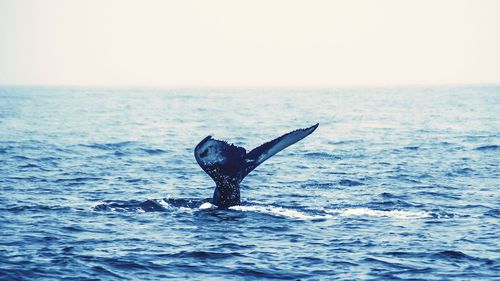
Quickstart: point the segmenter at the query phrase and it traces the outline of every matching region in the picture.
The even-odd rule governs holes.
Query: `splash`
[[[374,210],[366,208],[355,208],[331,210],[324,210],[320,213],[311,211],[306,213],[307,212],[282,207],[270,206],[235,206],[228,208],[231,210],[254,212],[300,220],[308,220],[327,219],[343,217],[359,216],[380,217],[385,217],[399,219],[417,219],[431,217],[430,213],[423,211],[388,210]]]
[[[297,210],[280,207],[272,206],[259,206],[253,205],[255,206],[235,206],[228,208],[231,210],[246,211],[251,212],[255,212],[272,215],[277,216],[303,220],[317,219],[321,219],[332,218],[333,216],[329,214],[313,215],[302,212]]]
[[[204,203],[197,208],[201,210],[210,209],[214,209],[218,207],[208,202],[206,202]]]
[[[384,217],[398,219],[417,219],[431,217],[431,213],[424,211],[390,210],[375,210],[367,208],[328,209],[297,209],[252,202],[251,205],[230,206],[229,210],[245,212],[251,212],[300,220],[311,220],[332,219],[346,217]],[[164,212],[175,211],[188,212],[196,210],[207,210],[218,208],[209,202],[195,201],[188,199],[177,199],[161,200],[150,199],[145,201],[100,201],[95,203],[92,209],[99,211],[108,211],[149,212]]]

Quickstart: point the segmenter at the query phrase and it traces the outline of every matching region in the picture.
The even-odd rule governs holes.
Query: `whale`
[[[240,183],[248,174],[265,161],[277,153],[291,145],[303,139],[315,131],[319,125],[318,123],[310,127],[302,129],[297,129],[265,143],[255,148],[247,153],[246,149],[224,141],[215,139],[211,135],[205,138],[194,148],[194,155],[197,162],[202,169],[212,178],[216,185],[213,195],[211,203],[221,209],[226,209],[232,206],[236,206],[241,204],[240,193]]]

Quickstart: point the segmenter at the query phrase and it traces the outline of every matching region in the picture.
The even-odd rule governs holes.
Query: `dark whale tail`
[[[265,161],[280,151],[306,137],[316,130],[319,124],[317,124],[308,128],[295,130],[273,140],[265,143],[247,153],[245,149],[226,142],[214,139],[210,135],[202,140],[196,147],[194,153],[196,160],[203,170],[213,179],[216,184],[216,188],[214,192],[213,203],[220,208],[226,208],[240,203],[240,197],[239,184],[248,174]]]

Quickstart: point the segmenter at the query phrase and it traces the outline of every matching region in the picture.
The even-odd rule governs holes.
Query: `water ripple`
[[[95,89],[34,87],[20,88],[0,87],[0,234],[0,280],[208,280],[261,279],[310,280],[494,280],[498,275],[499,224],[498,165],[499,87],[442,87],[262,90],[172,89]],[[193,156],[193,147],[207,135],[214,134],[250,149],[284,132],[318,122],[322,125],[313,135],[268,160],[245,179],[241,186],[242,204],[222,211],[209,203],[214,189],[212,181],[198,166]]]

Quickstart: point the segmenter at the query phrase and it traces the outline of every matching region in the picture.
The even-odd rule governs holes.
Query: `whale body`
[[[301,140],[315,131],[319,123],[308,128],[295,130],[275,139],[261,145],[247,153],[245,148],[230,144],[225,141],[217,140],[209,136],[204,139],[195,147],[194,154],[196,161],[205,172],[213,179],[216,184],[212,200],[212,204],[216,205],[218,208],[223,209],[240,204],[240,183],[249,173],[266,160],[280,151],[293,144]]]

